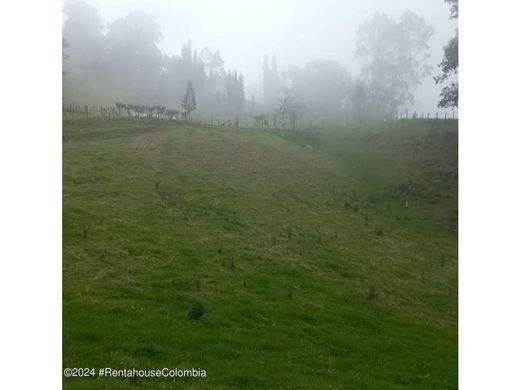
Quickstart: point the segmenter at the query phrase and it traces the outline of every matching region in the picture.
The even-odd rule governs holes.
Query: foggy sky
[[[161,27],[163,37],[158,46],[167,55],[180,54],[181,46],[190,38],[194,48],[200,50],[206,46],[213,50],[220,49],[226,68],[238,69],[245,75],[246,98],[253,92],[259,93],[262,74],[263,55],[276,54],[280,71],[292,65],[304,66],[308,62],[314,60],[338,60],[354,77],[359,73],[360,63],[354,57],[356,45],[356,32],[361,24],[372,17],[375,12],[381,11],[396,19],[407,10],[414,11],[435,29],[434,34],[429,42],[431,57],[430,62],[436,75],[443,54],[441,49],[455,33],[457,22],[449,20],[449,6],[442,0],[220,0],[86,0],[97,9],[104,22],[113,21],[135,10],[144,11],[155,16]],[[436,86],[430,76],[415,93],[415,107],[418,111],[425,110],[435,111],[441,86]]]

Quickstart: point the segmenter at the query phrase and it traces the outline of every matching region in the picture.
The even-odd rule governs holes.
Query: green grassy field
[[[293,131],[213,128],[172,122],[84,119],[63,122],[63,367],[162,368],[203,368],[208,378],[152,379],[64,378],[65,389],[326,389],[457,389],[457,121],[416,120],[360,125],[334,129]],[[203,305],[203,318],[192,319],[194,305]]]

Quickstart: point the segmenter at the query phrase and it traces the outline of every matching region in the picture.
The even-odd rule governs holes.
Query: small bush
[[[380,201],[381,201],[382,197],[380,194],[372,193],[370,193],[366,198],[368,202],[372,203],[376,203]]]
[[[188,314],[188,318],[192,320],[201,320],[204,314],[204,308],[201,302],[199,301],[194,301],[190,306]]]
[[[376,299],[378,296],[378,294],[375,285],[370,285],[369,290],[367,295],[367,299],[370,300]]]
[[[382,236],[384,234],[383,229],[381,225],[375,225],[374,229],[374,233],[378,236]]]
[[[223,251],[223,247],[224,246],[220,245],[217,251],[218,253],[222,253]]]
[[[87,224],[82,224],[82,238],[85,239],[87,238],[90,228],[91,227]]]

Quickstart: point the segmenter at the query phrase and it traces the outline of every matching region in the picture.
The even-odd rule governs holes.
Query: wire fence
[[[370,123],[386,121],[419,120],[458,120],[458,111],[441,113],[437,111],[417,113],[419,112],[402,111],[390,119],[378,118],[359,118],[351,117],[331,119],[301,118],[293,123],[286,118],[280,118],[279,116],[263,114],[257,115],[252,114],[232,117],[228,119],[206,115],[193,115],[188,119],[187,114],[174,110],[156,110],[151,106],[143,106],[138,110],[129,110],[107,105],[70,105],[62,107],[62,116],[64,120],[85,119],[92,119],[111,120],[126,119],[142,121],[170,121],[196,124],[205,126],[218,127],[286,129],[315,129],[346,126],[357,123]]]

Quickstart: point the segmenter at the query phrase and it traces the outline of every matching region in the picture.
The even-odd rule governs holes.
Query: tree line
[[[240,116],[245,106],[244,83],[243,76],[236,70],[225,69],[220,52],[206,47],[199,52],[188,42],[181,47],[180,55],[163,53],[158,47],[158,43],[162,37],[161,30],[154,16],[138,11],[133,12],[110,23],[104,23],[95,8],[82,0],[67,0],[64,5],[65,21],[63,27],[63,97],[65,106],[73,102],[110,104],[115,101],[134,101],[138,105],[163,105],[179,107],[183,104],[184,92],[188,83],[192,83],[192,89],[197,92],[197,101],[199,108],[209,115]]]
[[[338,61],[312,61],[301,67],[295,66],[279,71],[275,55],[264,57],[262,86],[263,100],[257,103],[254,94],[246,100],[243,75],[237,70],[225,69],[221,54],[206,47],[199,52],[189,42],[182,46],[180,55],[168,55],[160,51],[157,45],[162,36],[160,28],[153,16],[137,11],[110,23],[103,23],[96,9],[82,0],[67,0],[64,7],[66,18],[63,28],[64,104],[79,100],[86,103],[103,100],[103,104],[108,105],[114,101],[135,101],[115,109],[119,113],[122,109],[127,115],[167,117],[166,106],[183,108],[169,111],[172,118],[183,114],[188,119],[196,108],[204,115],[223,119],[245,117],[270,117],[286,121],[295,127],[300,119],[319,118],[333,121],[346,119],[361,120],[382,120],[395,119],[400,112],[413,106],[415,90],[425,78],[432,77],[433,69],[428,63],[430,56],[428,42],[434,30],[423,18],[412,12],[406,12],[396,20],[383,13],[377,13],[357,30],[357,49],[355,55],[363,64],[360,73],[354,76]],[[444,57],[440,65],[440,74],[433,76],[437,84],[449,83],[442,89],[439,108],[458,108],[458,84],[455,79],[458,69],[458,33],[444,48]],[[458,0],[445,0],[450,6],[450,18],[458,19]]]
[[[263,73],[263,85],[264,107],[275,111],[274,116],[284,114],[290,116],[293,123],[300,118],[313,117],[335,120],[348,118],[356,120],[387,120],[400,118],[403,111],[409,111],[414,102],[414,93],[423,80],[433,75],[433,67],[428,64],[430,56],[428,41],[434,33],[433,28],[427,24],[423,18],[412,12],[405,12],[397,21],[378,11],[372,18],[361,25],[357,32],[357,49],[355,55],[363,64],[359,75],[353,77],[344,66],[335,61],[311,61],[303,67],[293,66],[279,73],[275,56],[264,58]],[[458,82],[453,79],[458,70],[458,34],[444,47],[444,58],[439,66],[441,73],[433,78],[438,85],[448,80],[453,80],[442,89],[438,108],[458,108]],[[450,6],[451,18],[458,18],[458,0],[445,0]],[[256,115],[260,124],[264,120],[262,115]]]

